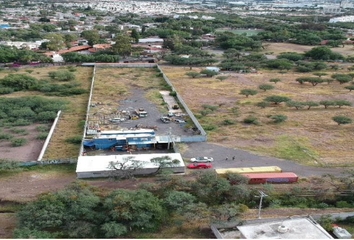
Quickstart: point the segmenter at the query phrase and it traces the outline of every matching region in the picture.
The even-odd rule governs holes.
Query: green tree
[[[313,101],[307,101],[303,102],[303,105],[308,107],[307,108],[309,111],[311,107],[315,107],[320,105],[319,104]]]
[[[295,107],[297,111],[298,110],[300,109],[303,108],[304,104],[303,102],[297,101],[289,101],[285,103],[287,104],[286,105],[289,107]]]
[[[354,85],[349,85],[351,86],[346,86],[345,89],[347,89],[351,92],[353,89],[354,91]]]
[[[188,72],[184,74],[188,76],[189,76],[193,78],[199,77],[200,75],[200,73],[191,71],[192,72]]]
[[[207,76],[208,77],[212,77],[219,74],[218,73],[218,72],[212,70],[204,69],[200,71],[200,74],[203,74]]]
[[[89,45],[92,46],[95,44],[99,43],[100,37],[100,36],[97,30],[84,30],[83,32],[82,30],[81,36],[87,40]]]
[[[275,59],[273,60],[269,60],[265,63],[266,67],[270,68],[271,69],[277,69],[288,70],[292,68],[293,67],[293,63],[290,61],[286,59]]]
[[[258,92],[257,90],[251,89],[242,89],[240,92],[241,95],[245,95],[248,99],[249,94],[250,95],[252,96],[257,94]]]
[[[227,76],[219,76],[215,78],[219,80],[221,81],[225,80],[229,77]]]
[[[283,102],[287,102],[291,100],[290,98],[282,96],[276,95],[271,95],[273,96],[269,96],[264,99],[264,101],[268,102],[272,102],[277,105]]]
[[[352,119],[348,117],[339,115],[332,117],[332,120],[336,122],[339,125],[344,124],[348,124],[352,123]]]
[[[103,224],[101,228],[101,231],[103,231],[105,237],[108,238],[116,238],[125,234],[128,232],[127,227],[120,223],[117,223],[114,221],[110,222],[108,222]]]
[[[119,34],[115,36],[116,37],[112,40],[116,43],[114,44],[113,44],[111,48],[113,52],[123,56],[125,57],[130,55],[132,50],[131,49],[131,39],[128,35],[124,34]]]
[[[164,218],[165,214],[160,200],[151,193],[145,190],[136,190],[134,191],[119,189],[111,192],[105,199],[103,204],[103,208],[106,213],[107,219],[109,219],[108,222],[114,222],[122,224],[128,228],[137,229],[146,229],[150,230],[154,229],[159,226],[159,225]]]
[[[352,106],[352,103],[350,101],[344,100],[334,100],[335,105],[339,107],[340,108],[343,106]]]
[[[38,83],[38,80],[35,78],[26,74],[9,74],[2,79],[1,78],[0,85],[3,87],[9,87],[15,90],[16,91],[27,90],[32,89],[36,87]]]
[[[321,78],[323,76],[329,75],[327,73],[319,72],[315,73],[312,74]]]
[[[189,193],[184,192],[180,191],[170,191],[164,199],[164,203],[168,209],[172,211],[176,211],[181,213],[185,210],[185,206],[192,204],[196,201],[196,197]]]
[[[135,43],[139,43],[140,36],[139,32],[135,29],[133,29],[131,33],[131,38],[134,39]]]
[[[259,89],[263,90],[264,91],[270,90],[274,89],[274,86],[269,84],[261,84],[260,86],[259,84]]]
[[[352,81],[352,77],[348,75],[344,74],[333,74],[331,77],[335,79],[341,84],[347,83],[351,81]]]
[[[315,47],[305,53],[305,55],[308,59],[309,58],[316,60],[340,60],[345,58],[340,54],[334,53],[333,53],[330,48],[323,46],[318,46],[320,47]]]
[[[45,39],[50,40],[46,44],[47,49],[50,50],[57,51],[63,48],[65,45],[64,43],[65,41],[62,35],[57,33],[50,33],[46,35],[45,34]]]
[[[276,85],[276,83],[281,81],[281,79],[277,78],[272,78],[274,79],[270,79],[269,82],[274,82]]]
[[[320,101],[319,104],[324,106],[326,110],[328,107],[329,106],[335,106],[336,105],[335,101],[329,100],[322,100],[324,101]]]
[[[269,106],[269,102],[263,101],[261,102],[256,103],[256,106],[261,108],[265,108]]]

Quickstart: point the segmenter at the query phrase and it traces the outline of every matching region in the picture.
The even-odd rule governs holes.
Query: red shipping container
[[[283,172],[281,173],[251,173],[241,174],[244,176],[248,178],[249,178],[249,183],[251,184],[264,183],[291,183],[296,182],[298,181],[298,177],[295,173],[289,172]]]

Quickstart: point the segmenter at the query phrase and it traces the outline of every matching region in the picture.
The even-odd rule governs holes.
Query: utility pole
[[[260,195],[256,197],[260,197],[260,200],[258,212],[258,219],[261,219],[260,213],[261,215],[261,209],[262,205],[263,197],[267,197],[269,195],[266,195],[263,191],[259,191]]]

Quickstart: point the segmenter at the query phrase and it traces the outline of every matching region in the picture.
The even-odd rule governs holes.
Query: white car
[[[193,162],[211,162],[215,160],[211,157],[194,157],[196,158],[191,158],[190,161]]]

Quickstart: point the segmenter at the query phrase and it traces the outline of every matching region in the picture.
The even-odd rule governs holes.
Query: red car
[[[212,167],[211,163],[190,163],[192,164],[188,164],[187,167],[191,169],[203,169],[210,168]]]

